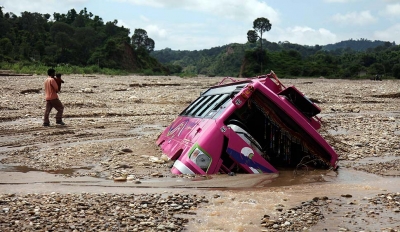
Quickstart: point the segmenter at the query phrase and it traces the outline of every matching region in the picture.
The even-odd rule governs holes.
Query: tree
[[[379,63],[376,63],[372,64],[369,68],[369,73],[374,75],[377,74],[385,74],[385,68],[383,64]]]
[[[249,30],[247,34],[248,38],[248,41],[252,43],[256,42],[258,38],[259,38],[261,46],[261,51],[262,49],[262,43],[263,33],[271,30],[272,25],[268,19],[263,17],[259,18],[257,18],[253,23],[253,29],[255,30]]]
[[[135,29],[134,33],[132,37],[132,46],[133,46],[135,50],[140,50],[138,51],[145,49],[148,53],[154,50],[155,45],[154,40],[148,37],[147,32],[143,29],[142,29],[138,28],[140,29]]]
[[[66,23],[60,22],[55,22],[50,29],[50,32],[53,39],[54,39],[57,34],[63,32],[68,35],[73,35],[75,31],[75,29],[73,27]]]
[[[145,40],[148,38],[147,33],[144,29],[142,29],[138,28],[140,29],[135,29],[134,33],[132,37],[132,44],[134,47],[136,49],[144,45]]]
[[[148,52],[150,52],[154,51],[155,43],[153,39],[149,38],[148,37],[145,41],[145,47]]]
[[[363,66],[368,67],[375,63],[376,61],[376,57],[375,59],[374,55],[368,54],[364,54],[363,56],[362,54],[361,61]]]
[[[11,55],[12,50],[12,48],[13,50],[11,41],[7,38],[4,38],[0,39],[0,54],[7,56]]]
[[[397,79],[400,79],[400,64],[395,64],[392,69],[393,76]]]
[[[253,29],[255,30],[250,30],[247,32],[247,36],[248,40],[250,43],[254,43],[259,39],[261,47],[261,55],[260,68],[261,74],[263,71],[262,65],[263,61],[264,55],[262,43],[263,41],[263,33],[270,30],[272,26],[270,22],[267,18],[262,17],[254,20],[253,25]]]
[[[251,43],[255,43],[257,41],[258,37],[257,32],[253,30],[249,30],[247,33],[247,37],[249,42]]]
[[[85,27],[85,20],[84,16],[80,15],[77,15],[75,19],[71,25],[75,27]]]

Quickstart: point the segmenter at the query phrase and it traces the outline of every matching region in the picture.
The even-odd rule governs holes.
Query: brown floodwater
[[[384,223],[391,225],[398,222],[391,220],[391,216],[383,211],[377,216],[367,222],[358,217],[348,218],[342,216],[356,211],[350,201],[361,203],[364,197],[372,197],[379,193],[399,191],[398,178],[382,177],[376,175],[344,168],[340,168],[337,172],[324,170],[302,171],[284,170],[277,174],[238,174],[234,176],[223,175],[199,176],[192,178],[171,177],[142,179],[139,185],[131,181],[119,182],[103,178],[83,177],[66,178],[63,174],[71,174],[82,169],[89,169],[89,167],[44,172],[22,166],[12,166],[2,165],[0,169],[0,193],[47,193],[51,192],[66,193],[78,193],[85,192],[100,193],[105,192],[125,194],[156,193],[168,194],[173,193],[181,193],[204,194],[210,196],[210,203],[204,205],[198,209],[189,224],[188,230],[197,231],[261,231],[260,223],[262,216],[266,214],[278,217],[279,213],[276,209],[277,205],[286,209],[317,197],[339,198],[344,194],[349,194],[353,197],[343,202],[344,206],[335,208],[334,213],[324,212],[326,219],[313,227],[313,231],[323,231],[327,228],[331,231],[336,231],[343,227],[353,231],[360,231],[360,228],[365,228],[371,231],[377,231],[384,227]],[[370,223],[367,227],[365,223]],[[360,226],[363,222],[364,227]]]

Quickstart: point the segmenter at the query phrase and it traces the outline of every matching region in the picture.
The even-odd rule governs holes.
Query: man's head
[[[61,78],[61,74],[59,73],[57,74],[56,75],[57,78]]]
[[[48,73],[47,71],[48,75],[49,76],[54,77],[56,73],[56,71],[52,68],[48,69]]]

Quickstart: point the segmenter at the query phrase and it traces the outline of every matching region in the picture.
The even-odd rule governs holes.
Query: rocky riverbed
[[[340,154],[340,166],[338,174],[305,172],[292,175],[261,179],[240,176],[230,177],[173,177],[169,171],[171,163],[162,154],[155,144],[158,134],[192,101],[210,86],[219,82],[221,78],[197,78],[122,76],[65,76],[60,98],[65,106],[65,126],[56,126],[53,119],[49,128],[42,127],[42,117],[45,105],[42,87],[45,76],[9,77],[0,77],[0,177],[0,231],[34,230],[79,231],[93,230],[156,231],[204,230],[219,231],[247,231],[251,230],[282,231],[314,230],[343,231],[398,231],[400,227],[398,207],[400,189],[398,183],[400,172],[400,81],[393,80],[375,81],[366,80],[294,79],[281,79],[286,86],[294,85],[320,106],[324,126],[320,132]],[[80,184],[78,189],[74,183],[81,178],[91,178],[102,182],[98,189]],[[141,198],[149,202],[144,209]],[[63,181],[71,181],[67,190]],[[114,186],[115,181],[123,181],[118,186]],[[46,187],[40,188],[37,183],[43,183]],[[179,198],[179,202],[167,199]],[[386,224],[376,223],[382,219]],[[181,194],[183,188],[187,193]]]
[[[28,231],[32,230],[49,231],[182,231],[187,224],[190,216],[200,203],[206,203],[209,201],[203,196],[174,194],[166,196],[159,194],[126,195],[105,193],[101,194],[82,193],[80,194],[63,194],[52,193],[48,194],[29,194],[21,196],[17,196],[14,194],[0,195],[0,201],[3,208],[0,217],[0,228],[3,231]]]
[[[268,215],[264,215],[262,222],[262,226],[268,228],[269,231],[301,231],[308,230],[322,221],[331,220],[331,215],[335,215],[342,211],[338,209],[342,207],[346,208],[345,214],[340,213],[336,217],[340,218],[340,224],[336,227],[337,231],[354,231],[354,227],[358,231],[362,231],[366,230],[373,231],[379,230],[384,231],[398,231],[399,227],[399,222],[398,215],[400,212],[400,192],[396,193],[388,193],[380,194],[371,198],[366,197],[360,200],[352,200],[352,194],[344,194],[339,197],[332,198],[326,197],[315,197],[311,200],[302,202],[301,204],[286,210],[272,218]],[[325,226],[320,225],[321,231],[327,231],[332,230],[330,223]],[[277,211],[283,211],[283,208],[277,207]]]

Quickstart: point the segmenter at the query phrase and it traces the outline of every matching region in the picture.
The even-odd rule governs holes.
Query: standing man
[[[51,68],[51,69],[48,70],[48,78],[45,80],[44,85],[45,98],[46,102],[46,107],[44,115],[44,119],[43,126],[47,127],[50,126],[49,115],[53,107],[57,110],[56,119],[56,124],[61,125],[65,125],[65,124],[62,120],[62,118],[64,107],[58,97],[59,88],[57,83],[55,79],[54,78],[56,74],[55,70]]]

